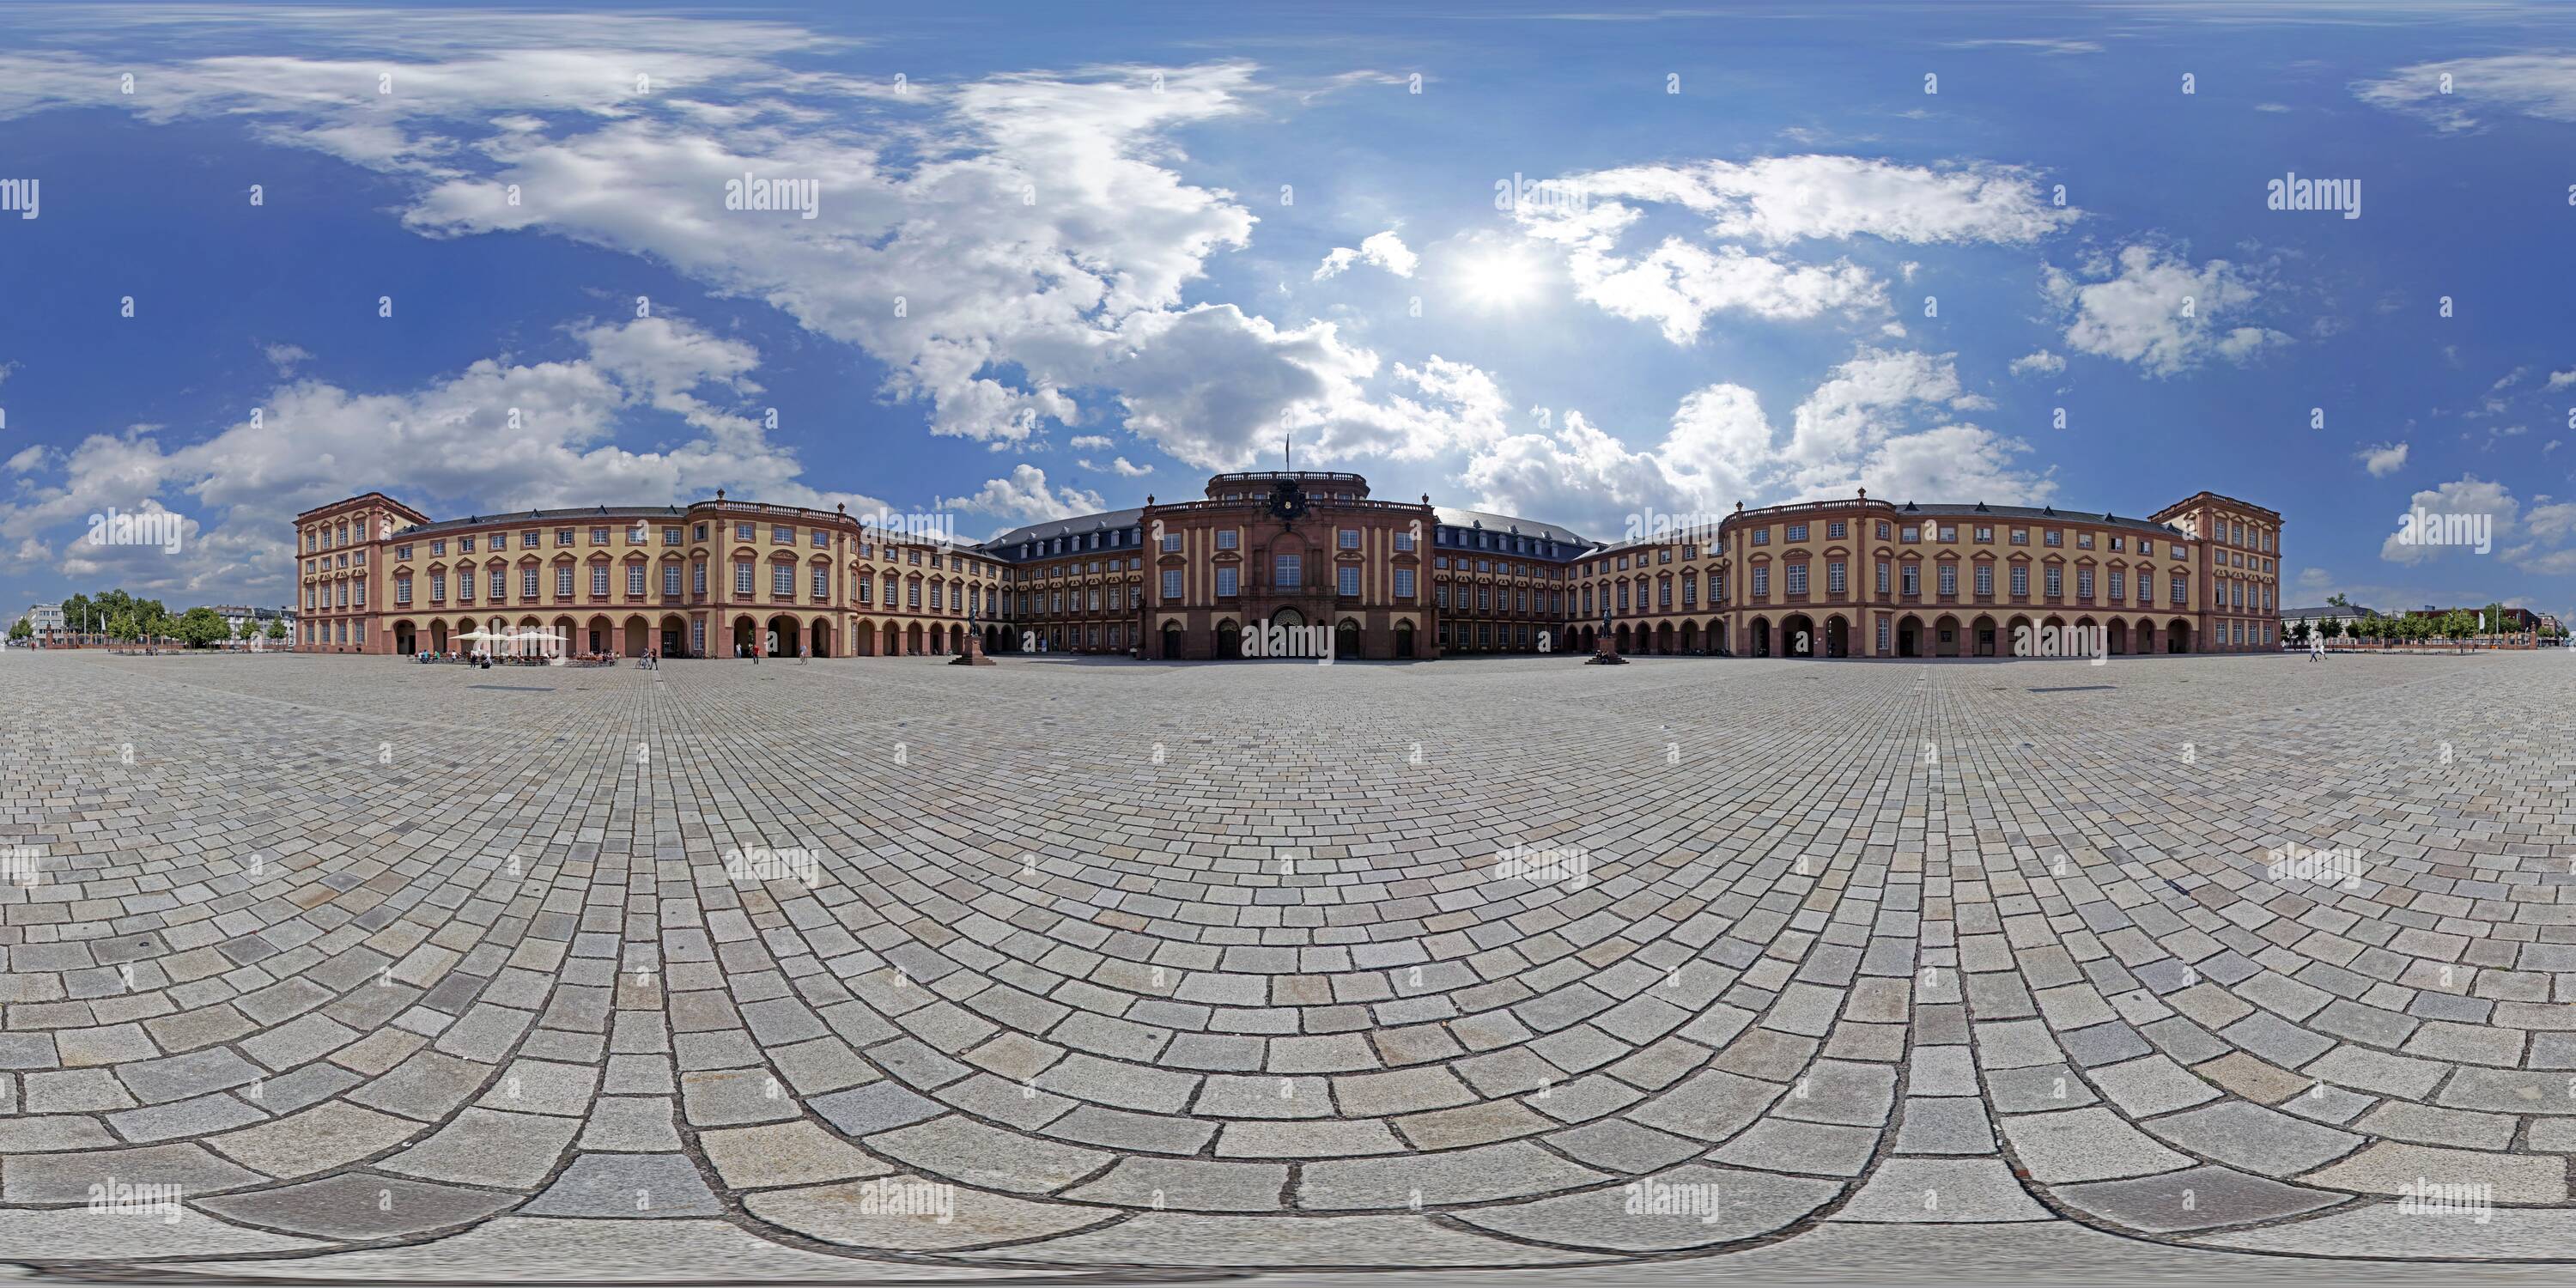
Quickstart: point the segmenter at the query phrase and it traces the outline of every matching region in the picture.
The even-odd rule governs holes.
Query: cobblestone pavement
[[[1903,1266],[1906,1249],[2108,1248],[2200,1267],[2294,1257],[2552,1259],[2576,1250],[2576,661],[2561,655],[1912,665],[1651,659],[1614,669],[1551,657],[1402,665],[1149,665],[1024,658],[968,669],[924,659],[481,671],[358,658],[9,655],[0,677],[0,1262],[326,1278],[1040,1279],[1203,1269],[1534,1268],[1607,1284],[1619,1259],[1831,1268],[1840,1247]]]

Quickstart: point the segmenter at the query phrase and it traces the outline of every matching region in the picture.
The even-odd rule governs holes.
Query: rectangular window
[[[1945,562],[1937,569],[1937,580],[1939,595],[1945,598],[1955,597],[1957,590],[1956,566]]]
[[[1299,554],[1278,554],[1274,560],[1274,586],[1283,589],[1294,589],[1302,586],[1302,560]]]
[[[2109,600],[2114,604],[2125,598],[2125,573],[2120,570],[2113,570],[2108,573],[2108,582]]]
[[[1907,597],[1919,596],[1919,566],[1909,563],[1901,568],[1901,593]]]
[[[2061,568],[2051,566],[2045,570],[2044,581],[2044,596],[2049,599],[2058,599],[2063,597],[2063,573]]]
[[[2015,598],[2026,598],[2029,592],[2028,568],[2024,565],[2016,565],[2010,571],[2010,591]]]
[[[1992,544],[1994,529],[1990,526],[1980,525],[1975,528],[1975,539],[1978,543]]]
[[[409,561],[412,557],[412,547],[407,544],[396,547],[395,556],[398,561]]]
[[[2029,540],[2029,533],[2027,529],[2015,528],[2010,531],[2010,543],[2015,545],[2026,546]]]
[[[2077,536],[2077,544],[2079,549],[2095,549],[2095,541],[2094,534],[2087,532],[2080,532]]]
[[[430,596],[433,603],[443,601],[446,597],[446,578],[444,573],[434,573],[430,574]]]
[[[752,595],[754,590],[753,575],[753,565],[747,561],[737,561],[735,565],[734,595],[745,597]]]
[[[1901,540],[1906,543],[1916,543],[1919,539],[1919,528],[1909,524],[1901,530]]]
[[[793,526],[782,524],[773,524],[772,541],[776,544],[793,544],[795,537],[795,530]]]
[[[640,563],[629,566],[626,587],[627,597],[641,597],[645,592],[645,567]]]
[[[1338,534],[1338,548],[1348,550],[1356,550],[1360,548],[1360,534],[1358,530],[1352,529],[1339,529]]]
[[[1785,568],[1785,590],[1788,595],[1801,595],[1807,593],[1808,583],[1808,566],[1802,563],[1790,563]]]
[[[1765,567],[1756,567],[1752,572],[1752,593],[1758,597],[1766,596],[1769,592],[1769,569]]]
[[[1981,598],[1989,598],[1994,594],[1993,569],[1990,564],[1979,564],[1975,570],[1974,578],[1975,594]]]
[[[1216,594],[1220,597],[1234,597],[1238,594],[1239,582],[1239,569],[1228,566],[1216,569]]]
[[[812,531],[810,535],[810,543],[813,548],[822,549],[828,549],[830,544],[830,535],[827,530],[818,528]]]
[[[556,530],[556,547],[561,548],[567,548],[575,545],[575,533],[573,529],[565,528]]]
[[[476,582],[472,570],[460,569],[458,576],[458,597],[461,602],[472,602],[475,598]]]
[[[610,571],[606,565],[599,565],[592,569],[590,593],[595,596],[606,596],[609,590]]]
[[[1790,542],[1804,542],[1807,538],[1808,526],[1804,523],[1787,524],[1786,540]]]
[[[1360,571],[1355,565],[1337,568],[1337,593],[1344,597],[1354,597],[1360,594]]]
[[[395,602],[399,604],[410,604],[412,597],[412,578],[407,575],[395,578],[396,591],[395,596]]]
[[[1891,589],[1890,580],[1890,563],[1881,559],[1876,565],[1875,592],[1881,596],[1889,595]]]
[[[2093,597],[2095,589],[2094,571],[2089,568],[2080,568],[2077,574],[2077,594],[2079,599],[2089,599]]]
[[[667,547],[675,547],[682,544],[682,528],[675,526],[667,526],[662,529],[663,544]]]
[[[539,544],[539,533],[535,531],[523,531],[521,542],[521,549],[536,549]]]
[[[1836,595],[1844,594],[1847,589],[1846,563],[1842,560],[1833,560],[1828,562],[1828,593]]]
[[[1848,524],[1846,520],[1830,520],[1827,525],[1827,538],[1833,540],[1841,540],[1847,537]]]
[[[1770,530],[1767,526],[1754,530],[1751,544],[1761,546],[1770,544]]]
[[[708,594],[708,565],[703,559],[692,564],[691,585],[693,596],[703,598]]]
[[[1394,533],[1393,543],[1393,549],[1398,552],[1412,552],[1415,548],[1415,540],[1410,531]]]
[[[539,591],[539,574],[536,568],[523,569],[521,594],[523,598],[532,599],[537,598]]]
[[[1397,599],[1410,599],[1415,597],[1415,570],[1410,568],[1399,568],[1394,570],[1394,594]]]
[[[667,596],[678,596],[681,592],[681,569],[677,563],[665,564],[663,571],[663,593]]]
[[[914,609],[921,609],[922,584],[916,581],[906,584],[907,607]]]
[[[1232,550],[1238,548],[1239,536],[1239,531],[1235,529],[1218,529],[1216,533],[1216,548],[1220,550]]]
[[[1178,533],[1168,533],[1162,539],[1161,548],[1163,553],[1178,553],[1182,551],[1183,536]]]
[[[693,620],[691,624],[690,641],[690,653],[703,656],[705,652],[705,623],[701,620]]]
[[[1955,543],[1957,539],[1957,528],[1953,525],[1942,525],[1939,530],[1939,540],[1944,543]]]
[[[609,544],[610,528],[595,526],[589,530],[589,544],[593,546],[604,546]]]
[[[2063,531],[2051,529],[2044,532],[2044,545],[2048,547],[2063,547]]]
[[[830,570],[825,567],[818,567],[812,570],[811,579],[812,585],[811,589],[812,597],[816,600],[821,601],[830,599]]]
[[[1685,575],[1681,580],[1682,604],[1687,608],[1696,604],[1698,582],[1695,577]]]
[[[1163,601],[1169,603],[1178,603],[1182,597],[1183,572],[1177,568],[1163,571],[1161,593]]]
[[[1881,615],[1877,622],[1877,653],[1886,656],[1891,650],[1891,624],[1887,616]]]
[[[736,540],[746,542],[754,540],[756,533],[756,525],[750,522],[738,522],[736,526]]]

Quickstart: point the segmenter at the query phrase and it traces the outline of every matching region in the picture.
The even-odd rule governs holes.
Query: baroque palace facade
[[[2277,650],[2280,514],[2206,491],[2150,515],[1850,498],[1735,511],[1711,523],[1640,523],[1644,538],[1605,544],[1538,520],[1374,498],[1357,473],[1280,471],[1217,474],[1198,498],[1029,525],[971,544],[888,531],[846,514],[716,498],[688,506],[547,510],[439,521],[375,491],[298,515],[300,647],[331,653],[449,651],[477,627],[561,630],[574,652],[697,656],[882,656],[960,653],[974,629],[988,652],[1030,649],[1215,660],[1263,652],[1279,627],[1328,640],[1334,657],[1379,659],[1592,650],[1605,621],[1621,652],[1840,657],[2013,656],[2016,628],[2091,628],[2113,654]]]

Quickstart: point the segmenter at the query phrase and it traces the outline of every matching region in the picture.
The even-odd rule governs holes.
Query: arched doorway
[[[1362,633],[1359,623],[1355,619],[1345,618],[1336,627],[1334,648],[1336,658],[1359,658],[1363,656]]]
[[[961,624],[951,623],[948,632],[950,652],[962,655],[966,650],[966,628]]]
[[[1711,653],[1723,655],[1727,652],[1729,634],[1726,622],[1722,618],[1711,622],[1708,632]]]
[[[908,625],[904,633],[904,654],[908,656],[922,655],[925,650],[924,632],[920,623],[916,622]]]
[[[2107,653],[2124,656],[2129,653],[2129,636],[2127,623],[2120,619],[2114,618],[2108,624]]]
[[[1674,632],[1671,622],[1658,623],[1655,631],[1653,651],[1657,654],[1668,655],[1674,651]]]
[[[594,616],[583,629],[580,651],[596,654],[602,654],[616,651],[616,628],[603,616]]]
[[[1221,660],[1239,660],[1242,656],[1242,633],[1238,624],[1230,619],[1218,624],[1216,635],[1216,657]]]
[[[883,656],[894,657],[903,655],[901,630],[897,623],[888,622],[883,629]]]
[[[650,649],[650,628],[642,616],[629,616],[623,627],[624,643],[623,653],[629,657],[640,657]]]
[[[1756,617],[1749,625],[1747,641],[1748,655],[1756,657],[1767,657],[1772,655],[1771,624],[1766,617]]]
[[[1183,630],[1177,622],[1166,622],[1161,629],[1161,656],[1168,660],[1180,660],[1183,655]]]
[[[753,620],[747,616],[737,618],[733,635],[736,657],[748,657],[752,654],[757,638],[757,628]]]
[[[684,657],[689,655],[686,647],[687,629],[685,620],[676,614],[665,614],[660,621],[659,626],[661,656],[667,657]]]
[[[809,655],[815,657],[828,658],[833,656],[831,628],[827,621],[818,619],[812,622],[809,629]]]
[[[1974,657],[1994,657],[1999,655],[1998,629],[1993,617],[1981,615],[1972,623],[1971,634]]]
[[[763,647],[769,656],[792,657],[801,655],[800,629],[795,619],[786,615],[779,615],[769,619],[763,634]]]
[[[1415,657],[1415,629],[1413,623],[1408,620],[1398,622],[1395,632],[1395,656],[1400,659],[1410,659]]]
[[[1955,616],[1945,614],[1937,619],[1934,625],[1934,656],[1955,657],[1962,654],[1962,626]]]
[[[1679,650],[1685,654],[1696,654],[1700,649],[1697,622],[1685,621],[1681,626],[1678,636]]]
[[[418,651],[415,626],[406,620],[394,626],[395,653],[408,655]]]
[[[1896,632],[1897,656],[1911,658],[1924,656],[1924,642],[1922,638],[1922,626],[1918,618],[1910,614],[1899,620]]]
[[[449,650],[450,635],[446,623],[439,621],[433,621],[430,626],[431,647],[433,652],[444,653]]]
[[[1616,651],[1624,654],[1633,651],[1629,627],[1625,624],[1619,624],[1616,629],[1614,638]]]
[[[1829,658],[1845,658],[1849,656],[1848,643],[1848,623],[1841,615],[1830,616],[1825,627],[1825,656]]]
[[[2192,628],[2190,623],[2183,619],[2177,618],[2172,620],[2167,629],[2167,653],[2172,654],[2187,654],[2193,650]]]
[[[1780,629],[1780,651],[1782,656],[1797,657],[1814,657],[1817,645],[1812,619],[1804,614],[1793,614],[1783,619]]]
[[[2152,655],[2158,651],[2154,625],[2150,619],[2141,619],[2136,623],[2132,636],[2132,649],[2138,655]]]
[[[2004,653],[2013,656],[2026,656],[2036,646],[2033,637],[2035,627],[2028,617],[2016,614],[2007,622],[2003,643]]]

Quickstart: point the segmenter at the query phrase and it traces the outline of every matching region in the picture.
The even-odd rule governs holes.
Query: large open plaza
[[[1563,656],[1324,666],[1014,657],[984,669],[909,658],[475,669],[379,657],[10,654],[0,719],[0,1262],[310,1278],[669,1277],[694,1262],[733,1278],[893,1280],[1222,1268],[1532,1270],[1609,1283],[1737,1259],[1754,1274],[1814,1265],[2169,1266],[2207,1274],[2337,1270],[2262,1256],[2550,1260],[2576,1247],[2567,1158],[2576,1148],[2576,661],[2561,653],[1897,663],[1651,658],[1608,669]]]

